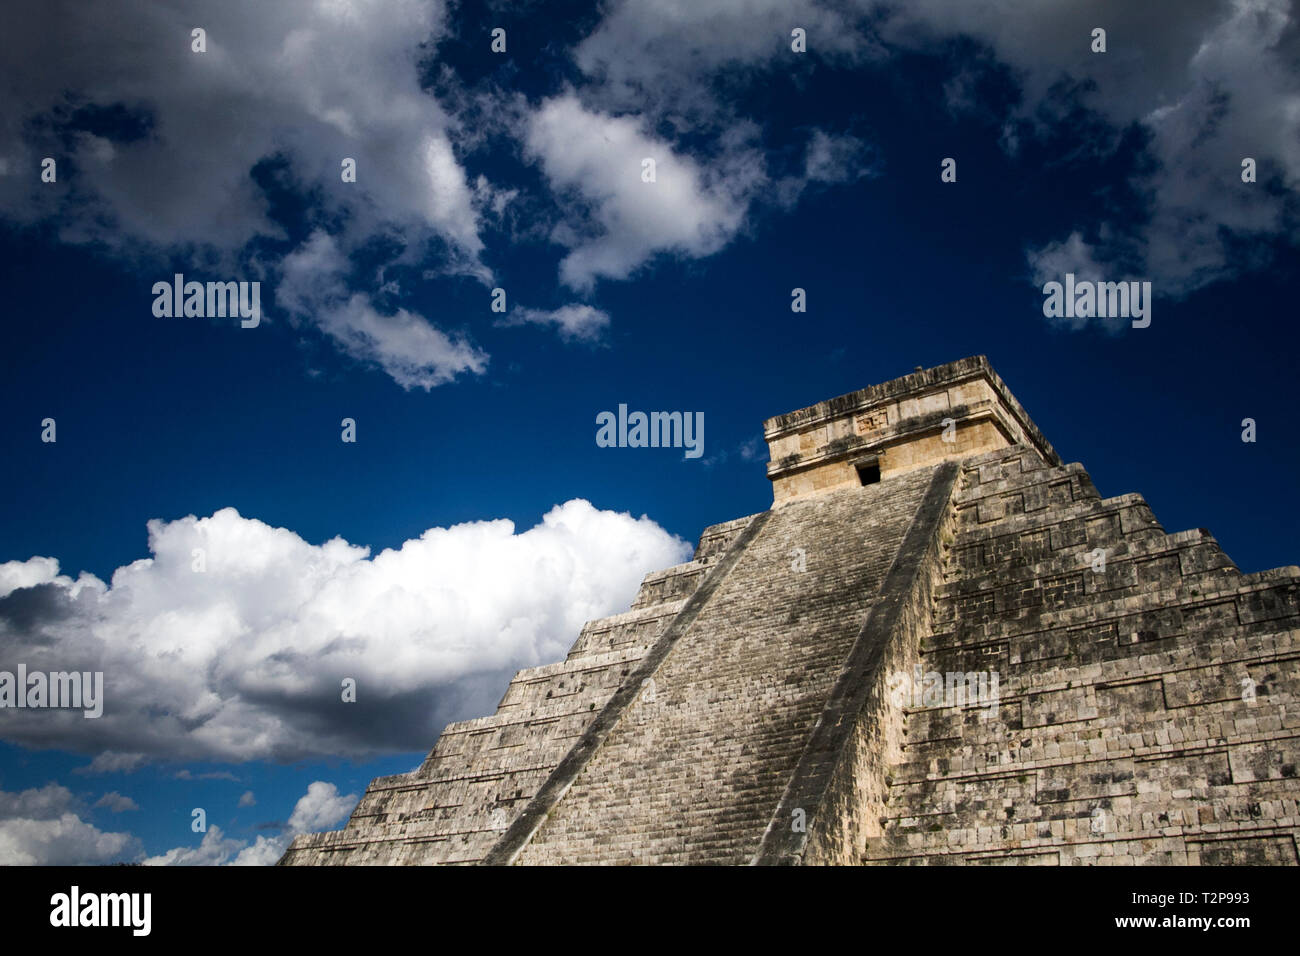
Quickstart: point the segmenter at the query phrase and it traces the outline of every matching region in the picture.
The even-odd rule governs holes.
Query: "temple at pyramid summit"
[[[1101,497],[1082,465],[1064,463],[983,356],[917,372],[767,420],[772,508],[705,528],[691,562],[647,575],[630,610],[586,624],[563,661],[518,672],[493,715],[448,725],[417,771],[373,780],[344,829],[296,837],[281,865],[398,864],[1013,864],[1296,864],[1300,816],[1300,567],[1243,575],[1204,528],[1167,533],[1139,494]]]

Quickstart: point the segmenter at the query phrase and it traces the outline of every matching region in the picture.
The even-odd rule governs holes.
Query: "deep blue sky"
[[[12,192],[0,221],[1,399],[0,562],[50,555],[72,577],[85,570],[107,581],[116,569],[147,556],[146,521],[210,515],[226,506],[318,545],[336,535],[378,553],[439,526],[506,517],[522,532],[558,503],[582,497],[598,508],[646,516],[691,543],[705,526],[766,508],[772,499],[763,463],[740,454],[769,416],[966,355],[985,354],[1065,460],[1083,462],[1103,495],[1142,492],[1167,531],[1206,526],[1245,572],[1297,563],[1300,520],[1291,506],[1300,460],[1291,417],[1297,348],[1295,232],[1286,228],[1239,237],[1221,278],[1199,286],[1137,266],[1123,273],[1131,243],[1109,257],[1115,275],[1152,279],[1156,294],[1150,329],[1068,331],[1048,324],[1027,253],[1079,230],[1102,248],[1107,229],[1131,241],[1167,242],[1144,228],[1158,214],[1151,184],[1178,173],[1144,128],[1101,100],[1057,90],[1042,125],[1023,126],[1015,152],[1006,145],[1006,127],[1044,113],[1020,61],[991,38],[949,37],[893,46],[887,59],[810,55],[792,68],[726,69],[698,80],[726,109],[691,129],[648,106],[639,123],[709,169],[721,127],[741,116],[755,123],[771,177],[798,170],[813,129],[856,138],[864,177],[810,184],[792,206],[759,189],[747,201],[743,223],[716,252],[655,251],[623,278],[600,278],[589,291],[567,287],[556,277],[567,248],[526,227],[531,216],[568,214],[582,198],[549,185],[536,160],[477,112],[449,139],[468,173],[520,191],[523,217],[510,228],[483,220],[481,260],[494,278],[437,275],[438,243],[390,269],[402,292],[381,307],[407,309],[488,353],[487,371],[429,389],[404,389],[380,366],[342,353],[322,331],[276,302],[275,264],[326,222],[342,237],[354,221],[322,214],[318,196],[297,175],[278,179],[250,162],[246,174],[284,233],[222,250],[269,261],[262,327],[243,331],[235,321],[152,317],[152,284],[179,269],[201,278],[226,277],[182,243],[124,250],[61,235],[77,203],[46,216]],[[188,832],[189,807],[204,805],[228,835],[251,841],[265,824],[285,821],[310,781],[331,780],[342,793],[360,792],[372,776],[413,768],[422,750],[369,759],[189,763],[173,754],[128,774],[74,775],[96,750],[7,745],[0,749],[0,789],[15,792],[57,781],[90,803],[110,789],[132,797],[144,812],[82,811],[100,830],[131,830],[149,855],[199,840]],[[571,88],[594,110],[617,111],[575,63],[573,50],[602,20],[586,5],[580,15],[516,14],[507,63],[483,54],[494,12],[453,10],[442,42],[426,48],[422,81],[429,96],[517,95],[528,110]],[[596,413],[619,406],[704,412],[704,460],[662,450],[600,449],[594,444]],[[597,342],[570,342],[544,326],[499,327],[488,307],[493,285],[537,309],[587,301],[611,317]],[[126,142],[149,100],[138,96],[124,116],[96,119],[98,135]],[[975,109],[955,110],[944,84],[973,68]],[[363,274],[385,250],[355,248],[348,288],[376,292]],[[1295,207],[1285,170],[1252,188],[1273,192],[1284,223]],[[92,166],[68,162],[68,188],[94,190]],[[238,780],[176,781],[177,769],[237,776]],[[939,161],[958,158],[958,183],[940,183]],[[341,418],[357,420],[358,444],[339,442]],[[791,288],[807,289],[808,313],[790,313]],[[57,419],[58,444],[40,443],[42,418]],[[1258,442],[1241,442],[1242,418],[1257,420]],[[243,790],[257,792],[256,808],[234,808]],[[1267,156],[1266,142],[1228,149]],[[64,138],[90,120],[65,120]],[[39,118],[43,102],[20,100]]]

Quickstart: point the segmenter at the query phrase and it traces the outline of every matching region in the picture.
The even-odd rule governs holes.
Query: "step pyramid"
[[[1101,498],[1081,465],[1063,463],[983,356],[918,372],[766,421],[774,507],[705,529],[691,562],[647,576],[629,612],[587,623],[564,661],[518,672],[493,716],[448,725],[419,770],[374,780],[343,830],[296,837],[281,865],[394,864],[1296,864],[1300,794],[1300,568],[1242,575],[1205,529],[1166,534],[1140,495]]]

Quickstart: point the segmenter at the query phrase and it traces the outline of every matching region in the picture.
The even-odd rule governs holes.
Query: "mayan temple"
[[[1300,568],[1243,575],[1204,528],[1167,534],[1139,494],[1101,497],[1081,464],[1064,464],[983,356],[922,371],[770,419],[765,424],[774,500],[771,510],[706,528],[691,562],[647,575],[629,611],[586,624],[564,661],[518,672],[492,716],[448,725],[418,771],[374,780],[343,830],[295,838],[281,864],[1164,864],[1297,864],[1300,733]]]

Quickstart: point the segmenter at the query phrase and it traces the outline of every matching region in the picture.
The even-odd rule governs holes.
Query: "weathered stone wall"
[[[996,718],[977,706],[910,709],[905,757],[893,771],[886,834],[868,847],[867,863],[1296,863],[1300,706],[1300,570],[1292,568],[1242,576],[1205,530],[1165,534],[1139,495],[1101,499],[1080,465],[1050,469],[1029,449],[1017,448],[967,461],[957,507],[958,535],[935,604],[935,633],[922,654],[924,669],[940,672],[1000,671],[1001,698]]]
[[[1017,444],[1036,448],[1046,460],[1057,463],[1051,447],[982,355],[923,371],[767,420],[764,427],[771,458],[768,468],[776,503],[860,484],[855,466],[865,458],[875,458],[883,479],[914,469]]]

